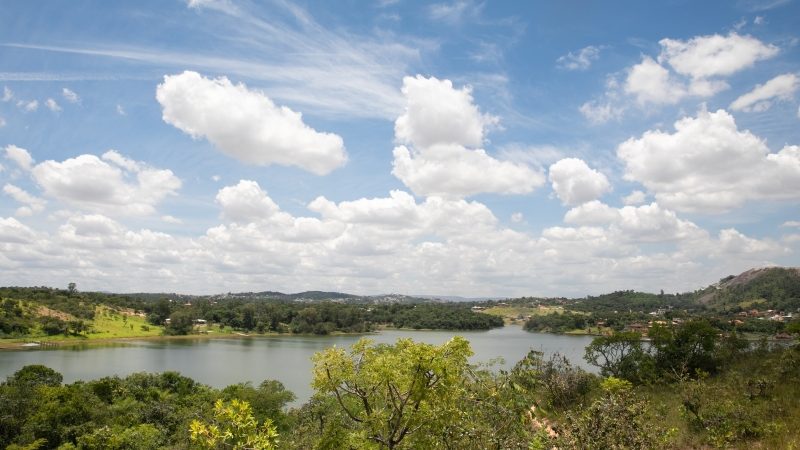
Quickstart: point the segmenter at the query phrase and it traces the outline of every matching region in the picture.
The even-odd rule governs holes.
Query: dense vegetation
[[[604,334],[638,328],[649,328],[655,323],[680,322],[703,317],[721,331],[773,335],[782,333],[793,317],[800,316],[800,268],[764,268],[751,270],[737,276],[726,277],[706,289],[680,294],[655,294],[632,291],[618,291],[607,294],[577,299],[555,298],[520,298],[480,304],[492,311],[509,310],[528,313],[524,326],[528,331],[559,332],[583,332],[595,334]],[[497,304],[508,305],[498,309]]]
[[[439,347],[401,339],[392,345],[361,340],[349,350],[333,347],[314,356],[313,397],[299,409],[285,409],[293,397],[279,382],[266,381],[257,386],[238,384],[218,391],[175,373],[129,375],[63,385],[61,375],[43,366],[27,366],[0,384],[0,448],[121,449],[185,448],[324,449],[396,449],[427,448],[476,449],[568,449],[797,448],[800,437],[800,345],[774,347],[764,344],[749,347],[735,335],[718,336],[720,331],[704,320],[659,329],[646,347],[635,333],[619,333],[596,338],[586,350],[586,360],[600,368],[601,376],[584,372],[559,355],[547,357],[533,350],[510,371],[493,371],[469,365],[470,343],[457,337]],[[789,328],[800,335],[800,325]]]
[[[0,288],[0,337],[74,336],[79,337],[116,337],[98,325],[98,312],[113,315],[131,329],[130,335],[140,335],[163,328],[165,334],[177,335],[216,332],[326,334],[335,332],[358,333],[372,331],[378,326],[421,329],[487,329],[503,325],[502,319],[473,312],[468,305],[448,303],[378,303],[352,302],[341,300],[353,297],[338,293],[337,300],[294,300],[241,296],[219,298],[193,297],[181,300],[172,298],[147,296],[141,297],[78,291],[73,287],[65,290],[46,288]],[[335,294],[311,292],[302,295],[319,296]],[[145,316],[149,324],[136,319]]]

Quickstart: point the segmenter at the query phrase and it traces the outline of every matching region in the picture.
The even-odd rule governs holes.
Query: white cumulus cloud
[[[589,167],[583,160],[575,158],[565,158],[551,165],[549,169],[549,179],[558,198],[566,205],[576,205],[590,201],[595,200],[611,189],[610,183],[605,175]]]
[[[20,168],[26,171],[30,170],[34,161],[32,157],[28,151],[15,145],[8,145],[5,149],[5,158],[13,162]]]
[[[227,186],[219,190],[215,201],[221,206],[224,217],[234,222],[245,223],[256,222],[260,220],[267,219],[279,212],[279,206],[262,190],[257,182],[249,180],[241,180],[236,186]]]
[[[457,144],[470,147],[478,147],[482,145],[485,135],[486,126],[496,124],[499,120],[493,116],[481,113],[473,101],[470,87],[456,89],[450,80],[440,80],[434,77],[426,78],[418,74],[416,77],[404,77],[402,91],[407,103],[404,113],[395,121],[395,135],[399,142],[420,147],[426,147],[437,144]]]
[[[13,184],[7,183],[3,188],[3,192],[18,202],[24,205],[16,210],[16,215],[22,217],[31,215],[43,211],[46,204],[46,201],[33,195]]]
[[[686,87],[672,76],[668,70],[646,55],[639,64],[633,66],[629,69],[624,88],[627,93],[636,97],[638,103],[643,105],[648,103],[663,104],[676,104],[688,95]]]
[[[761,112],[770,108],[774,100],[790,100],[800,85],[800,77],[792,73],[776,76],[762,85],[758,85],[751,91],[739,97],[731,103],[730,108],[736,111],[757,112]]]
[[[156,96],[163,109],[163,120],[195,138],[204,137],[224,153],[248,164],[263,165],[274,164],[299,167],[318,175],[324,175],[345,164],[347,156],[341,137],[335,134],[316,131],[303,122],[302,115],[286,107],[277,106],[263,93],[249,89],[243,84],[234,84],[224,77],[209,79],[195,72],[187,71],[181,74],[165,76],[163,83],[158,86]]]
[[[749,35],[740,35],[733,32],[725,36],[718,34],[694,37],[686,41],[671,39],[663,39],[659,42],[662,48],[659,61],[666,62],[678,73],[700,79],[721,76],[728,76],[741,70],[752,67],[756,62],[776,56],[779,50],[775,45],[766,44]]]
[[[393,153],[394,157],[392,174],[398,178],[416,194],[426,196],[466,197],[480,193],[523,194],[531,192],[544,183],[544,177],[540,172],[524,164],[499,160],[489,155],[483,149],[471,150],[456,144],[442,144],[422,149],[410,149],[405,146],[396,147]]]
[[[660,204],[681,211],[704,212],[723,212],[739,206],[749,200],[762,199],[800,200],[800,146],[786,146],[777,153],[771,153],[763,140],[748,131],[740,131],[731,115],[725,111],[709,112],[702,110],[694,117],[686,117],[675,122],[675,132],[647,131],[639,138],[631,138],[618,146],[617,155],[625,164],[625,179],[642,183]]]
[[[469,87],[455,88],[451,81],[417,76],[404,78],[402,92],[406,99],[406,111],[395,121],[395,135],[398,142],[406,144],[395,147],[392,173],[416,194],[423,196],[466,197],[480,193],[519,194],[529,193],[545,182],[542,173],[523,163],[497,159],[480,148],[485,139],[487,128],[498,123],[497,117],[482,113],[474,103]]]
[[[169,170],[152,168],[142,163],[135,162],[126,158],[113,150],[104,154],[102,159],[90,154],[85,154],[59,162],[51,160],[42,162],[31,169],[32,177],[47,196],[58,199],[74,206],[92,211],[101,211],[105,213],[116,213],[124,215],[147,215],[155,212],[155,206],[169,195],[174,195],[181,186],[181,181]]]

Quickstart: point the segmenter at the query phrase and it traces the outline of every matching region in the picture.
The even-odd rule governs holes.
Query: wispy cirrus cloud
[[[205,9],[203,19],[209,21],[215,36],[223,36],[231,45],[225,54],[219,54],[132,44],[80,43],[72,45],[5,43],[8,47],[121,59],[155,67],[166,72],[189,69],[247,79],[257,82],[275,99],[307,111],[335,116],[394,118],[402,111],[403,100],[397,88],[398,82],[420,59],[421,51],[435,48],[434,42],[408,37],[401,42],[393,37],[379,34],[357,35],[341,29],[333,30],[321,25],[305,10],[295,5],[278,2],[279,7],[267,18],[257,11],[223,2],[201,2],[187,4],[193,9]],[[66,81],[69,75],[0,73],[0,80],[50,78]]]

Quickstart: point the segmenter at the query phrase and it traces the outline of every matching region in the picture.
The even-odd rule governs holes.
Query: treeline
[[[533,316],[524,323],[523,328],[528,331],[540,332],[563,333],[575,330],[582,330],[591,324],[593,325],[594,320],[585,314],[579,313],[563,312],[565,313],[552,313],[544,315]]]
[[[211,449],[232,448],[269,449],[407,449],[426,448],[479,449],[572,449],[795,448],[800,442],[800,347],[748,346],[736,336],[719,337],[719,331],[705,321],[692,321],[680,326],[657,329],[650,345],[644,345],[635,333],[622,333],[596,338],[586,350],[586,360],[600,368],[600,376],[585,372],[557,354],[548,357],[533,350],[509,371],[492,371],[469,365],[470,343],[458,337],[438,346],[401,339],[391,345],[361,340],[349,350],[333,347],[313,356],[313,397],[300,408],[286,410],[293,397],[279,382],[265,381],[258,386],[239,384],[218,391],[175,373],[138,374],[63,385],[61,375],[43,366],[27,366],[0,384],[0,446],[12,450],[41,448],[80,449]]]
[[[369,317],[371,321],[400,328],[425,329],[470,330],[483,330],[503,326],[502,318],[495,316],[473,312],[468,305],[432,303],[425,303],[416,305],[404,304],[378,305],[370,307]]]
[[[647,313],[659,309],[694,310],[703,309],[697,304],[694,293],[670,294],[654,294],[627,290],[614,292],[597,296],[588,296],[584,299],[580,299],[571,304],[570,309],[597,314],[617,314],[621,312],[640,312]]]
[[[191,445],[190,426],[193,420],[210,421],[214,418],[214,403],[218,400],[229,401],[233,399],[244,400],[250,405],[253,419],[262,422],[269,419],[281,433],[288,433],[290,424],[287,415],[284,411],[286,404],[294,399],[294,395],[276,381],[266,381],[256,387],[249,384],[233,385],[221,390],[214,389],[172,372],[157,374],[138,373],[124,378],[108,377],[97,380],[63,385],[61,374],[43,366],[36,365],[25,367],[0,384],[0,447],[14,450],[43,448],[76,449],[103,449],[150,450],[160,448],[187,448]]]
[[[23,337],[36,334],[57,335],[81,334],[90,330],[97,306],[106,306],[119,311],[143,312],[152,325],[166,325],[165,332],[173,335],[189,334],[195,331],[198,323],[204,323],[203,330],[207,331],[212,327],[227,327],[237,331],[263,333],[329,334],[334,332],[359,333],[372,331],[377,326],[389,326],[401,328],[471,330],[503,326],[501,319],[473,312],[468,305],[439,303],[395,304],[371,304],[367,302],[297,301],[274,299],[217,299],[194,297],[190,299],[158,298],[151,296],[131,296],[90,292],[79,292],[75,289],[29,288],[0,288],[0,337]]]
[[[203,300],[187,305],[161,300],[145,309],[152,324],[161,324],[168,321],[167,332],[174,334],[186,334],[191,332],[195,321],[201,319],[207,322],[245,331],[311,334],[325,335],[334,332],[365,332],[373,330],[378,325],[402,328],[470,330],[504,326],[502,319],[473,312],[468,306],[456,304],[380,304],[376,305],[339,303],[326,301],[318,302],[259,301],[249,302],[237,300],[221,301]]]

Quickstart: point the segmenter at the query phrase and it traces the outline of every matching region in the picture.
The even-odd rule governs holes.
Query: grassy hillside
[[[164,328],[147,323],[145,313],[129,306],[137,306],[137,301],[116,296],[93,293],[87,294],[47,288],[0,288],[0,338],[46,341],[57,340],[79,340],[153,336],[162,334]]]
[[[774,267],[768,268],[751,269],[737,276],[730,276],[702,291],[698,298],[699,302],[715,310],[736,312],[745,310],[755,307],[759,309],[770,309],[784,311],[797,311],[800,306],[800,268],[785,268]]]

